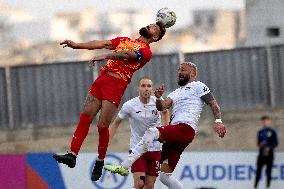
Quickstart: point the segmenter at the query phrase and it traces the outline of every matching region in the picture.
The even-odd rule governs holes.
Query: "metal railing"
[[[101,63],[94,69],[89,68],[87,62],[70,62],[68,63],[61,63],[37,65],[16,66],[0,68],[0,128],[19,128],[38,127],[52,125],[62,125],[76,123],[83,106],[83,102],[90,86],[98,74],[98,70],[105,64]],[[183,54],[186,61],[192,61],[198,66],[198,79],[208,85],[220,104],[223,110],[239,110],[266,107],[284,107],[284,45],[268,47],[237,48],[238,49],[196,53],[189,53]],[[163,82],[166,87],[166,95],[177,87],[177,71],[180,60],[180,54],[168,54],[166,55],[155,55],[149,63],[141,69],[136,72],[123,97],[122,103],[138,95],[136,89],[137,81],[143,76],[147,76],[153,79],[155,86]]]

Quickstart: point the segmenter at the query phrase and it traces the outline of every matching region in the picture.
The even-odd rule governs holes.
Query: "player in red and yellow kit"
[[[161,21],[141,28],[139,31],[140,37],[137,39],[131,39],[127,37],[120,37],[110,40],[96,40],[85,43],[76,43],[70,40],[66,40],[59,44],[65,47],[69,47],[73,49],[86,49],[90,50],[99,49],[107,49],[114,50],[112,53],[105,55],[95,57],[89,62],[94,65],[97,61],[108,60],[105,66],[100,71],[100,75],[93,83],[86,98],[83,111],[81,114],[80,119],[72,139],[71,144],[70,151],[63,155],[55,155],[53,156],[57,162],[65,164],[71,168],[75,167],[76,162],[76,158],[79,152],[81,146],[88,133],[90,125],[100,109],[101,111],[98,123],[99,142],[98,145],[98,157],[92,172],[91,180],[96,181],[102,176],[102,170],[109,141],[109,125],[120,103],[122,97],[135,71],[143,67],[151,59],[152,55],[149,44],[161,40],[166,31]]]

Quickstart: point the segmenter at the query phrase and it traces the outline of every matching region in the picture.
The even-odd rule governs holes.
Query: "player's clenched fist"
[[[224,137],[226,133],[226,129],[224,125],[222,124],[224,123],[216,123],[214,128],[216,133],[220,136],[219,137],[223,138]]]
[[[164,84],[162,84],[157,88],[155,89],[154,93],[157,98],[160,98],[164,92],[164,87],[165,89]]]

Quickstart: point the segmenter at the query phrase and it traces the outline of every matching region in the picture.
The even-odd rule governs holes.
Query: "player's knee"
[[[154,127],[155,128],[151,128],[147,129],[142,139],[143,141],[146,145],[150,145],[153,141],[158,139],[159,137],[159,131],[158,129]]]
[[[95,113],[89,110],[85,110],[84,108],[83,113],[85,113],[88,117],[89,115],[89,118],[93,120],[96,115]]]
[[[98,122],[98,125],[101,125],[103,127],[109,127],[110,123],[110,121],[106,119],[100,118]]]
[[[98,125],[99,127],[108,128],[110,124],[105,123],[103,122],[99,122]]]

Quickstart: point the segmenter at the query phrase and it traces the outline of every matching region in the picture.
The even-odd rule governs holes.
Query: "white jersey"
[[[172,99],[173,103],[173,107],[171,121],[171,125],[174,125],[180,123],[184,123],[189,125],[196,131],[198,123],[199,118],[203,108],[204,104],[203,100],[200,98],[204,95],[209,93],[210,91],[208,87],[203,83],[199,81],[194,81],[189,83],[184,86],[180,87],[168,95],[168,98]]]
[[[139,97],[136,97],[124,103],[121,109],[118,114],[118,118],[125,119],[127,116],[129,119],[131,131],[130,144],[130,149],[133,149],[135,146],[142,138],[146,130],[151,127],[157,127],[161,126],[161,115],[159,111],[157,110],[156,105],[156,97],[152,96],[151,95],[149,103],[145,104],[144,104],[140,101]],[[157,141],[154,141],[151,145],[148,151],[161,151],[161,143]]]

